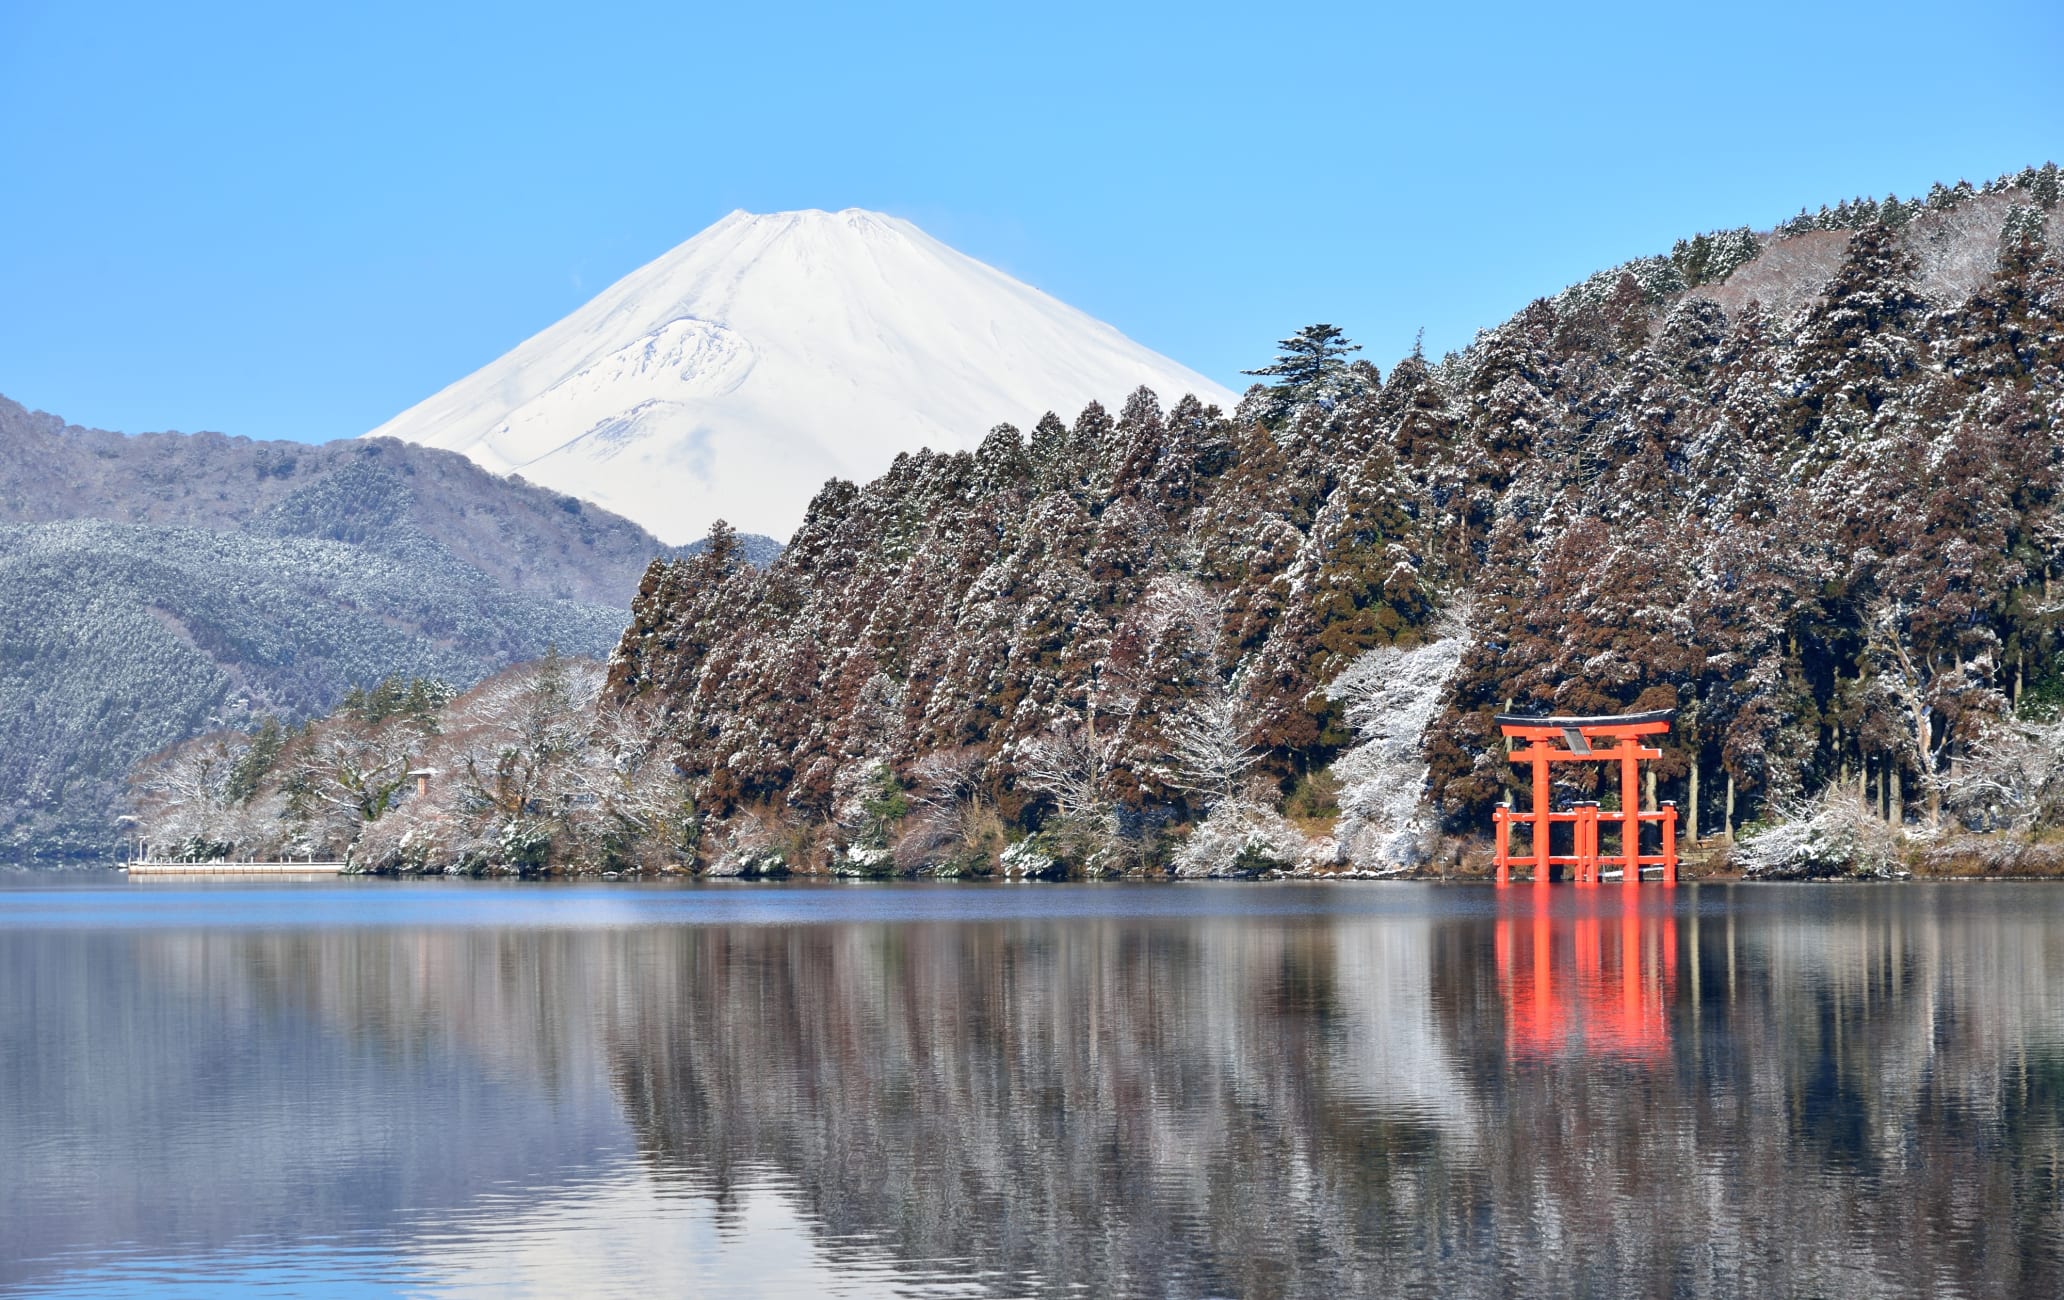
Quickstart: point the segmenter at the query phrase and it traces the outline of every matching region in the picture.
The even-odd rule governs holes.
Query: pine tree
[[[2030,195],[2038,205],[2046,211],[2054,209],[2058,204],[2060,193],[2059,168],[2054,162],[2047,162],[2030,177],[2026,187]]]
[[[1321,323],[1307,326],[1278,343],[1279,352],[1274,362],[1244,374],[1277,381],[1268,387],[1264,418],[1273,421],[1282,419],[1292,408],[1305,403],[1331,404],[1343,396],[1360,388],[1349,371],[1348,357],[1362,348],[1349,342],[1339,327]]]
[[[1051,491],[1074,484],[1081,469],[1072,462],[1068,427],[1055,412],[1047,411],[1036,423],[1027,445],[1027,458],[1031,468],[1035,487],[1042,492]]]
[[[1840,270],[1827,287],[1825,298],[1806,314],[1790,357],[1795,375],[1791,429],[1816,440],[1828,433],[1856,433],[1867,427],[1899,383],[1919,372],[1921,357],[1917,335],[1928,305],[1913,285],[1914,260],[1890,229],[1874,224],[1858,232],[1851,241]]]
[[[277,716],[269,714],[263,718],[257,731],[252,734],[249,744],[237,759],[227,780],[224,791],[225,798],[231,803],[248,803],[258,791],[263,781],[271,772],[288,737]]]
[[[1167,455],[1167,427],[1156,394],[1141,386],[1130,395],[1121,410],[1116,432],[1122,447],[1108,489],[1113,497],[1136,493],[1159,472]]]
[[[1303,566],[1290,582],[1308,604],[1321,631],[1316,640],[1327,656],[1315,675],[1328,680],[1362,651],[1404,639],[1432,613],[1422,571],[1423,561],[1410,545],[1411,523],[1402,499],[1403,482],[1386,459],[1376,459],[1336,487],[1313,525]]]
[[[1279,356],[1270,365],[1241,373],[1279,379],[1278,387],[1301,389],[1313,387],[1345,371],[1348,356],[1361,350],[1360,346],[1349,343],[1340,329],[1330,324],[1320,323],[1304,327],[1288,339],[1279,340]]]
[[[2031,245],[2039,258],[2039,248],[2044,242],[2046,215],[2042,208],[2015,204],[2009,206],[2004,220],[2000,238],[2001,254],[2003,263],[2022,253],[2023,248]]]
[[[1091,400],[1081,411],[1068,432],[1066,460],[1076,474],[1069,487],[1093,511],[1101,506],[1102,488],[1108,483],[1119,453],[1115,424],[1102,404]]]

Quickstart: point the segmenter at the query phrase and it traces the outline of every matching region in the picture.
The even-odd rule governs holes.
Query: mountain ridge
[[[311,486],[352,467],[405,481],[408,500],[400,505],[416,528],[451,547],[459,557],[517,588],[544,595],[609,603],[625,599],[650,556],[671,551],[631,522],[540,486],[507,482],[463,458],[392,440],[340,440],[317,444],[255,439],[210,432],[126,434],[78,426],[0,395],[0,522],[31,524],[90,517],[135,524],[282,532],[349,527],[338,511],[373,506],[363,481],[354,499],[308,513],[315,503],[303,496],[299,511],[287,503]]]
[[[719,516],[744,529],[786,535],[825,479],[869,479],[913,446],[970,449],[990,427],[1098,398],[1114,402],[1142,383],[1229,406],[1233,394],[1044,293],[945,245],[903,219],[851,208],[756,215],[739,210],[613,283],[577,310],[371,432],[463,452],[493,470],[518,472],[621,512],[670,541],[699,535]]]

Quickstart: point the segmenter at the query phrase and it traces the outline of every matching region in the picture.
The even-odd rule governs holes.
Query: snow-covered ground
[[[702,536],[717,517],[749,532],[786,537],[826,478],[872,479],[902,451],[971,449],[998,422],[1028,426],[1049,408],[1070,419],[1091,398],[1114,407],[1142,383],[1171,403],[1186,392],[1229,408],[1234,394],[1083,313],[947,246],[902,219],[853,209],[756,215],[736,211],[496,360],[371,432],[465,453],[479,464],[591,500],[678,544]]]

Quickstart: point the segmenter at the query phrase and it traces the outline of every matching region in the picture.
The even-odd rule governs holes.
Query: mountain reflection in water
[[[0,892],[0,1289],[56,1294],[357,1283],[418,1293],[1339,1295],[1344,1294],[2064,1294],[2064,891],[2044,886],[1635,890],[1348,887],[753,892],[754,923],[724,922],[723,891],[566,891],[541,918],[533,894],[310,890],[297,923],[234,891],[213,896],[217,922],[136,919],[134,891],[108,891],[104,927],[91,890],[39,910],[34,891]],[[350,893],[350,925],[324,924],[325,903]],[[885,916],[881,897],[950,900]]]

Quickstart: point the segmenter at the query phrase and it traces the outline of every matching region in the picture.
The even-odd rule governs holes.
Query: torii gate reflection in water
[[[1494,930],[1496,978],[1505,1005],[1508,1050],[1519,1056],[1551,1055],[1571,1048],[1629,1058],[1661,1058],[1670,1046],[1670,1011],[1677,997],[1678,945],[1675,908],[1659,898],[1645,903],[1623,893],[1553,904],[1547,891],[1529,891],[1500,907]]]
[[[1638,884],[1642,866],[1659,866],[1664,885],[1677,884],[1676,806],[1669,801],[1653,812],[1640,811],[1640,763],[1661,758],[1661,750],[1642,747],[1641,737],[1667,734],[1676,714],[1674,709],[1615,716],[1573,717],[1502,714],[1494,716],[1507,740],[1526,742],[1510,754],[1511,762],[1531,764],[1531,807],[1522,814],[1506,804],[1494,809],[1497,883],[1510,884],[1514,867],[1528,868],[1535,883],[1548,883],[1558,867],[1569,866],[1577,883],[1598,883],[1603,865],[1619,864],[1624,884]],[[1550,803],[1551,764],[1559,762],[1617,762],[1620,770],[1620,811],[1601,814],[1597,802],[1577,803],[1568,812],[1553,812]],[[1660,827],[1660,853],[1645,855],[1639,850],[1643,822],[1654,822]],[[1550,847],[1555,824],[1572,826],[1571,853],[1555,855]],[[1619,829],[1619,852],[1610,855],[1601,851],[1600,826],[1617,822]],[[1511,841],[1515,825],[1528,828],[1528,855],[1514,856]]]

